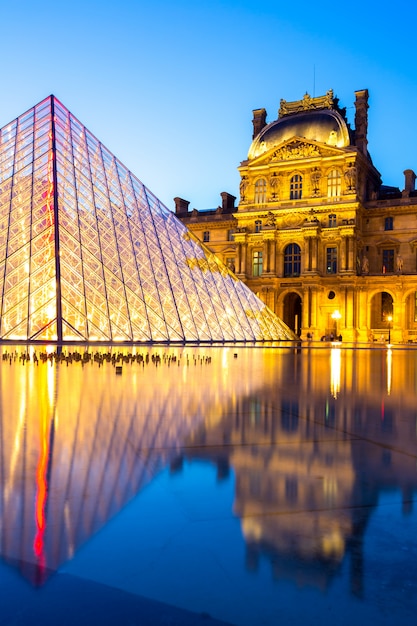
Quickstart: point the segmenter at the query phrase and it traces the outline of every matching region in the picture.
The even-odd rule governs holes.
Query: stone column
[[[313,288],[311,291],[310,297],[311,301],[311,326],[314,328],[318,327],[317,326],[317,291]]]
[[[270,242],[270,252],[271,258],[270,271],[275,274],[276,270],[276,244],[275,240],[274,240]]]
[[[265,272],[269,274],[270,268],[270,241],[268,240],[264,240],[263,245],[263,253],[265,257]]]
[[[318,239],[319,238],[316,237],[312,238],[312,247],[311,266],[311,270],[315,272],[317,271],[318,257]]]

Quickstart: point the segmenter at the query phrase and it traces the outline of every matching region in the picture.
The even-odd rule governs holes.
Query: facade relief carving
[[[303,142],[294,142],[293,144],[287,145],[275,151],[271,156],[271,160],[283,160],[298,159],[316,156],[320,156],[320,151],[317,147],[307,143]]]
[[[267,216],[265,223],[266,226],[271,227],[275,227],[276,225],[276,218],[272,212],[270,211]]]
[[[289,213],[283,217],[283,226],[293,228],[301,226],[304,221],[304,217],[303,215],[299,213],[295,214],[296,213]]]

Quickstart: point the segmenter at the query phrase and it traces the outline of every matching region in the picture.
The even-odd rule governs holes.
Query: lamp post
[[[335,326],[336,332],[335,331],[336,337],[337,339],[338,335],[338,327],[337,329],[338,320],[340,320],[342,316],[339,310],[335,310],[331,315],[331,317],[334,321],[335,322]]]
[[[391,342],[391,329],[392,315],[388,315],[387,317],[388,325],[388,343],[390,346]]]

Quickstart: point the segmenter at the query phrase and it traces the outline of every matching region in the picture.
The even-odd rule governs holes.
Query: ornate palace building
[[[247,158],[238,166],[241,177],[239,205],[235,206],[235,197],[223,191],[221,207],[207,211],[189,210],[189,202],[175,197],[175,214],[214,252],[274,311],[303,339],[340,336],[349,341],[391,340],[397,342],[417,341],[417,193],[415,189],[415,172],[405,169],[404,189],[385,186],[368,152],[368,90],[355,91],[355,129],[351,128],[344,110],[330,89],[325,96],[313,98],[306,94],[301,101],[291,102],[281,100],[277,120],[267,124],[265,109],[253,110],[253,136]]]

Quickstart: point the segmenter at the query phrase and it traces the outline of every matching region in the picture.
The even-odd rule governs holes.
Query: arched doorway
[[[381,332],[381,338],[386,338],[385,336],[390,330],[392,326],[393,312],[394,305],[392,295],[384,291],[374,295],[371,300],[370,319],[371,330]]]
[[[283,316],[283,320],[291,330],[292,330],[296,333],[299,337],[301,333],[302,311],[302,301],[300,296],[296,292],[291,292],[286,295],[284,299]]]

